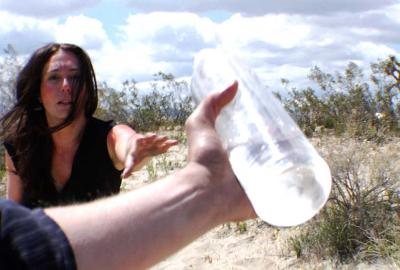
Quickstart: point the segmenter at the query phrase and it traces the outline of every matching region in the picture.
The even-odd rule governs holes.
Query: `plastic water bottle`
[[[265,87],[261,83],[255,73],[243,62],[219,49],[204,49],[195,56],[191,87],[192,92],[195,102],[199,103],[205,96],[214,91],[223,91],[237,79],[239,89],[233,101],[222,110],[216,121],[216,130],[224,143],[228,152],[230,162],[234,172],[252,204],[258,216],[269,224],[277,226],[293,226],[305,222],[314,216],[323,206],[327,201],[331,188],[331,174],[328,166],[288,114],[278,99]]]

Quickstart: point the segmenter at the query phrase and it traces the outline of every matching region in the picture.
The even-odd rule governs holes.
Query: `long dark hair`
[[[84,88],[84,112],[87,117],[91,116],[96,109],[98,100],[96,79],[93,67],[90,59],[86,52],[81,48],[72,44],[65,44],[51,43],[38,49],[34,52],[27,63],[18,74],[16,82],[16,102],[12,109],[4,115],[0,121],[1,129],[0,134],[1,138],[7,144],[12,146],[13,153],[8,153],[12,156],[18,175],[20,176],[24,186],[23,200],[28,200],[36,194],[47,194],[52,193],[47,189],[54,188],[53,180],[51,176],[51,168],[53,149],[53,145],[51,137],[51,133],[61,129],[68,125],[75,119],[77,110],[77,105],[79,94],[74,94],[72,109],[64,122],[54,127],[48,127],[46,119],[44,109],[40,101],[40,88],[42,80],[42,75],[46,64],[55,53],[61,50],[72,53],[78,58],[80,74],[78,81],[74,87],[74,93]],[[51,198],[42,198],[45,200]]]

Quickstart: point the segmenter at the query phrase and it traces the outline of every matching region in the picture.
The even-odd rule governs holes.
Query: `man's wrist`
[[[200,193],[204,201],[208,208],[213,208],[206,210],[213,216],[213,220],[217,223],[216,225],[226,222],[225,202],[227,201],[225,196],[230,196],[230,194],[225,194],[224,189],[224,185],[227,183],[223,183],[222,179],[217,179],[216,175],[210,172],[210,170],[205,166],[196,162],[191,161],[182,169],[182,173],[186,174],[185,178],[189,183],[193,185],[193,192]]]

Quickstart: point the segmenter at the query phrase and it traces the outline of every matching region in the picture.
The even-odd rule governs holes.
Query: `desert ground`
[[[361,263],[340,264],[331,259],[323,260],[314,258],[298,259],[287,243],[289,238],[297,234],[302,227],[286,228],[273,227],[258,219],[238,223],[224,224],[212,230],[173,256],[154,266],[151,270],[203,269],[226,270],[230,269],[234,270],[247,269],[257,270],[268,269],[365,269],[373,270],[384,269],[400,269],[396,264],[389,259],[374,262],[373,264]],[[368,142],[356,142],[351,140],[325,137],[313,138],[312,143],[325,159],[331,162],[339,156],[344,158],[348,155],[354,157],[356,152],[360,155],[360,162],[364,163],[361,157],[370,157],[384,163],[380,155],[385,155],[385,159],[393,161],[392,173],[400,173],[400,139],[395,139],[389,143],[378,146],[374,143]],[[183,166],[186,161],[186,153],[187,149],[185,143],[181,144],[172,148],[167,154],[154,158],[150,164],[134,175],[126,182],[124,189],[131,190],[160,179],[165,175]],[[371,164],[362,164],[366,166]]]
[[[290,228],[281,228],[273,227],[258,219],[238,223],[229,223],[218,226],[204,235],[176,254],[170,257],[151,268],[153,270],[179,270],[184,269],[231,270],[249,269],[253,270],[272,269],[365,269],[369,270],[394,269],[400,269],[392,259],[382,259],[371,264],[367,263],[357,263],[341,264],[332,259],[320,259],[314,258],[298,259],[293,251],[289,248],[288,240],[300,230],[301,226]],[[381,159],[377,153],[383,154],[393,161],[393,173],[400,173],[400,139],[396,139],[387,144],[377,145],[366,142],[353,143],[342,139],[314,138],[312,142],[324,158],[329,159],[338,156],[353,155],[357,152],[363,152],[372,159]],[[153,158],[150,163],[137,172],[131,177],[123,182],[122,192],[137,189],[154,181],[161,181],[162,177],[184,166],[186,162],[186,154],[187,148],[184,141],[178,145],[174,147],[166,154]],[[0,186],[1,196],[5,197],[5,180],[3,179]]]

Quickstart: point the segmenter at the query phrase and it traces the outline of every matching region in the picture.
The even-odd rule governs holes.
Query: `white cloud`
[[[121,27],[121,33],[123,42],[128,43],[139,43],[157,47],[166,45],[173,46],[179,49],[194,50],[209,43],[215,42],[215,36],[214,32],[215,24],[208,19],[191,13],[177,13],[155,12],[156,13],[132,15],[127,19],[127,23]]]
[[[123,80],[132,79],[139,81],[151,79],[153,74],[160,71],[173,74],[177,77],[190,76],[194,53],[205,47],[213,47],[220,44],[240,54],[263,78],[267,84],[273,87],[279,85],[282,77],[294,82],[304,80],[308,71],[312,66],[317,65],[330,72],[343,69],[350,60],[368,66],[369,62],[384,58],[389,54],[399,54],[400,18],[400,4],[389,6],[393,1],[389,0],[378,1],[364,0],[313,1],[309,0],[291,1],[287,0],[277,1],[234,0],[208,1],[181,1],[138,0],[130,2],[132,6],[148,11],[157,10],[187,10],[206,13],[168,12],[154,12],[139,14],[131,14],[120,27],[107,28],[103,20],[91,18],[86,15],[73,15],[51,19],[45,19],[17,15],[4,11],[0,11],[0,49],[11,43],[21,53],[31,53],[35,49],[50,41],[67,42],[75,43],[88,50],[100,81],[106,81],[116,88]],[[213,21],[205,15],[212,9],[226,10],[223,20]],[[67,1],[64,11],[82,9],[81,1]],[[17,12],[17,3],[8,1],[1,4],[8,3],[8,9],[23,15],[23,11]],[[117,33],[107,33],[105,29],[119,29]],[[48,8],[62,4],[55,0]],[[46,11],[47,17],[58,14]],[[87,5],[96,3],[101,0],[93,0]],[[261,14],[254,17],[250,14]],[[30,0],[29,5],[36,2]]]
[[[202,18],[194,14],[176,13],[152,13],[145,15],[131,15],[127,20],[125,25],[121,26],[119,35],[120,41],[113,46],[115,47],[109,47],[101,52],[96,58],[99,62],[101,67],[97,69],[101,77],[113,77],[115,82],[119,77],[121,83],[124,79],[146,80],[151,79],[154,74],[160,71],[167,73],[171,73],[178,77],[181,76],[187,76],[191,71],[193,57],[194,53],[204,47],[211,46],[215,46],[215,26],[213,22],[207,18]],[[105,75],[108,72],[110,76]]]
[[[309,38],[310,30],[310,26],[297,16],[279,15],[268,15],[260,17],[244,17],[239,14],[236,14],[229,19],[223,22],[218,28],[221,41],[224,44],[237,47],[242,48],[254,42],[263,42],[265,46],[272,45],[284,49],[292,48],[305,41]]]
[[[354,49],[358,51],[364,55],[366,60],[368,60],[372,62],[377,60],[378,58],[382,58],[385,56],[392,55],[396,55],[396,51],[393,49],[383,44],[378,44],[370,42],[360,42]]]
[[[304,86],[309,69],[316,65],[330,72],[341,70],[351,61],[362,64],[368,69],[369,62],[374,61],[378,58],[384,58],[395,50],[389,45],[378,40],[386,35],[388,23],[393,23],[394,29],[396,21],[392,21],[387,17],[380,17],[381,21],[375,19],[375,26],[371,24],[361,23],[357,20],[351,20],[351,16],[344,14],[328,16],[308,16],[277,14],[254,17],[247,17],[237,14],[220,23],[216,23],[205,17],[201,17],[192,13],[186,13],[152,12],[154,13],[131,15],[120,29],[120,41],[107,49],[99,53],[96,62],[97,70],[103,80],[112,81],[116,85],[126,79],[134,79],[139,81],[151,79],[153,74],[159,71],[169,72],[178,77],[191,75],[192,69],[192,61],[195,53],[205,47],[213,47],[220,44],[240,55],[260,74],[267,85],[275,87],[280,84],[280,78],[287,78]],[[381,11],[373,11],[363,14],[365,20],[369,20]]]
[[[27,0],[23,1],[9,0],[0,0],[0,10],[8,11],[12,13],[27,16],[34,17],[49,18],[53,18],[61,15],[65,15],[70,13],[81,9],[85,7],[92,6],[100,2],[102,0],[84,0],[86,1],[78,0],[53,0],[49,1],[37,0]]]
[[[315,0],[266,0],[262,1],[256,0],[218,0],[220,1],[208,0],[197,1],[183,0],[168,1],[162,0],[127,0],[130,6],[145,12],[158,11],[175,11],[200,13],[215,10],[222,10],[233,13],[242,13],[248,15],[263,15],[269,13],[309,14],[324,14],[342,12],[357,12],[378,9],[398,2],[395,0],[334,0],[325,0],[321,1]]]
[[[271,67],[265,75],[265,70],[261,70],[257,71],[260,77],[265,80],[266,85],[273,86],[273,92],[279,89],[281,85],[280,84],[282,78],[289,79],[289,81],[296,83],[296,86],[306,86],[307,76],[310,70],[310,68],[294,66],[289,64],[283,64],[283,65]]]
[[[88,50],[101,48],[109,40],[101,22],[97,20],[83,16],[70,16],[63,22],[53,19],[46,20],[22,16],[16,16],[9,13],[0,11],[0,48],[4,48],[9,44],[15,47],[18,53],[25,54],[30,54],[36,49],[50,42],[65,42],[74,43]]]
[[[193,57],[196,52],[206,47],[214,47],[221,44],[245,58],[257,69],[264,69],[264,74],[273,67],[268,60],[275,59],[281,59],[278,61],[285,61],[279,55],[294,47],[298,47],[299,43],[306,42],[309,38],[311,27],[297,16],[277,15],[270,15],[253,18],[244,17],[237,14],[219,25],[204,17],[188,13],[176,13],[156,12],[154,13],[133,15],[128,18],[126,23],[121,29],[121,42],[114,48],[101,53],[102,66],[112,67],[113,73],[125,79],[132,78],[137,80],[150,79],[153,74],[159,71],[169,72],[177,76],[187,76],[191,74]],[[105,74],[108,70],[102,69],[99,74]],[[260,44],[259,48],[253,49],[256,45]],[[304,69],[298,66],[297,70]]]
[[[400,3],[396,3],[398,4],[391,6],[384,9],[384,14],[385,12],[386,16],[390,18],[391,20],[396,21],[399,23],[400,23],[400,15],[399,17],[400,11]]]
[[[107,34],[104,29],[102,23],[96,19],[90,18],[89,18],[82,15],[78,16],[69,16],[63,24],[59,24],[55,27],[54,36],[56,42],[65,43],[71,43],[79,45],[87,50],[100,49],[108,40]]]
[[[53,20],[38,20],[38,19],[20,16],[16,16],[4,11],[0,11],[0,48],[5,48],[9,44],[14,46],[18,53],[24,54],[33,52],[38,47],[43,45],[48,42],[53,40],[53,35],[57,21]]]

